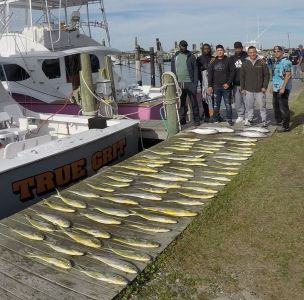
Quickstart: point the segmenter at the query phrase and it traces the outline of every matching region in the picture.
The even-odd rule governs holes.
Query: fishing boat
[[[115,99],[116,103],[139,103],[160,99],[162,95],[159,88],[157,93],[138,86],[130,85],[114,72],[113,77],[115,84],[115,92],[109,93],[111,83],[103,71],[107,69],[105,57],[119,55],[120,51],[111,47],[110,35],[103,0],[74,0],[70,1],[54,0],[39,0],[35,1],[27,0],[0,1],[0,79],[4,87],[21,106],[35,112],[63,114],[81,114],[81,100],[79,96],[81,64],[80,60],[81,54],[87,53],[90,57],[93,85],[98,97],[105,99],[111,97]],[[102,38],[105,34],[108,46]],[[94,37],[100,37],[101,41],[97,41]],[[129,117],[136,118],[136,113]]]
[[[57,0],[34,1],[0,1],[0,18],[1,22],[0,41],[0,178],[3,199],[0,217],[6,216],[35,203],[58,188],[64,187],[93,174],[103,167],[117,162],[137,153],[138,129],[138,121],[100,118],[104,111],[109,111],[103,104],[103,98],[109,98],[110,82],[101,77],[107,55],[117,54],[119,51],[96,42],[91,36],[94,30],[104,29],[110,44],[110,39],[102,1],[65,1]],[[97,86],[100,103],[98,110],[84,113],[80,97],[80,74],[82,53],[88,55],[91,69],[93,84]],[[100,9],[103,21],[90,21],[89,14],[89,6]],[[82,13],[86,13],[87,17],[82,19]],[[97,92],[89,90],[97,97]],[[86,27],[88,34],[82,32]],[[99,79],[99,85],[95,84]]]

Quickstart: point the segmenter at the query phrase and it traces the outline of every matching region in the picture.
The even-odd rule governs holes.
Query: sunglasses
[[[275,53],[281,52],[281,50],[273,50],[274,54]]]

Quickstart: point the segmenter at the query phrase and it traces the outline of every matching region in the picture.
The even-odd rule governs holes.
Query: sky
[[[267,29],[260,37],[263,49],[270,48],[277,44],[288,47],[288,32],[290,40],[291,47],[295,47],[299,44],[304,44],[304,0],[276,0],[234,1],[227,1],[219,0],[215,1],[193,0],[155,0],[151,1],[145,0],[104,0],[105,9],[107,14],[112,46],[123,51],[134,49],[134,40],[136,36],[141,47],[147,49],[155,44],[157,36],[161,40],[164,50],[172,50],[175,41],[186,40],[190,46],[195,42],[198,46],[202,42],[217,44],[222,44],[226,47],[232,48],[235,41],[245,42],[258,39],[258,23],[260,27],[260,33]]]

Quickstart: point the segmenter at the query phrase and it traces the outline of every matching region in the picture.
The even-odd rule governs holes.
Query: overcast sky
[[[226,47],[232,47],[235,41],[247,41],[258,39],[258,22],[260,26],[260,32],[271,26],[260,38],[263,48],[271,47],[276,44],[288,46],[288,40],[287,33],[289,32],[291,45],[292,47],[304,42],[304,0],[273,0],[238,1],[234,1],[174,0],[104,0],[112,42],[112,46],[121,50],[134,50],[134,37],[137,36],[140,45],[145,48],[155,45],[155,38],[159,37],[165,50],[173,48],[174,42],[183,39],[187,40],[189,44],[204,42],[215,44],[221,43]]]

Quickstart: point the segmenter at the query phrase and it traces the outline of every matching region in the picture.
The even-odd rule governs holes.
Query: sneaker
[[[236,124],[239,123],[243,123],[244,119],[243,117],[238,117],[235,122]]]
[[[278,128],[276,131],[280,133],[287,132],[290,130],[289,127],[281,127],[282,128]]]
[[[251,120],[246,119],[244,125],[245,126],[252,126],[253,125],[253,121]]]
[[[261,126],[263,128],[267,128],[268,126],[268,125],[266,121],[262,121]]]
[[[233,126],[233,124],[232,120],[231,120],[227,121],[227,122],[229,126]]]

